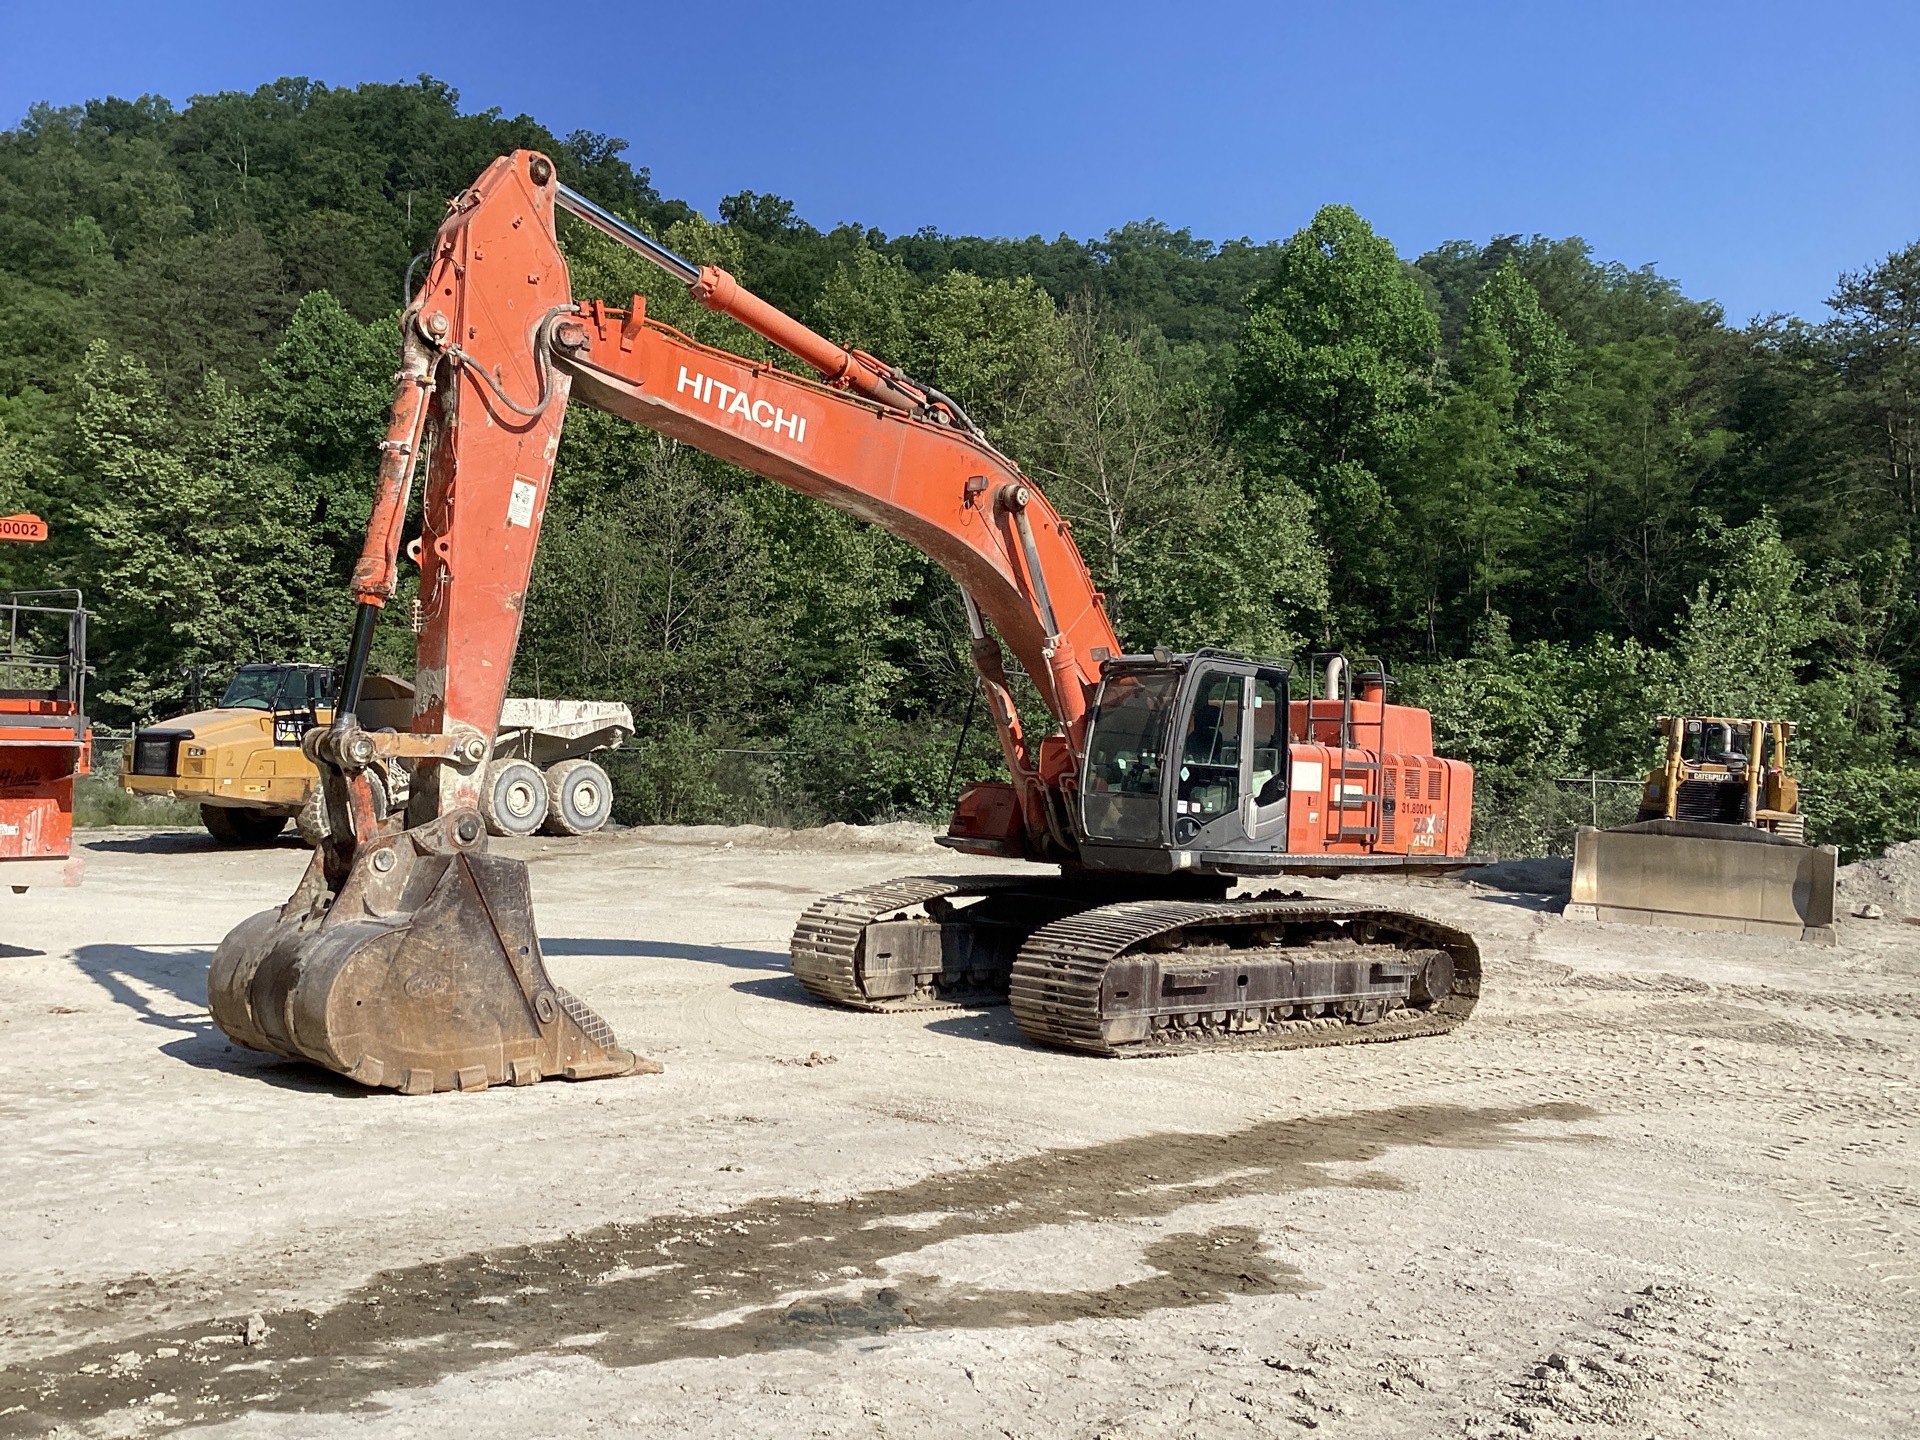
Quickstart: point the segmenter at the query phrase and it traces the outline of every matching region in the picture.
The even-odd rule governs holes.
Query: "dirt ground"
[[[82,889],[5,896],[0,951],[0,1435],[214,1434],[285,1437],[984,1436],[1905,1436],[1920,1410],[1919,926],[1849,919],[1838,948],[1563,923],[1554,898],[1517,889],[1338,881],[1308,890],[1424,909],[1483,938],[1486,990],[1471,1022],[1444,1038],[1325,1051],[1104,1062],[1025,1046],[1005,1009],[874,1017],[812,1004],[787,973],[784,944],[798,910],[815,895],[890,876],[969,869],[907,828],[877,836],[635,832],[525,844],[549,967],[666,1072],[641,1078],[403,1099],[230,1046],[205,1014],[204,976],[213,945],[237,920],[286,898],[305,858],[296,845],[238,854],[186,833],[99,832]]]

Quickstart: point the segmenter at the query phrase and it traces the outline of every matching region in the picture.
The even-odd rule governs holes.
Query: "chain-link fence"
[[[1591,774],[1557,778],[1511,787],[1476,787],[1472,851],[1496,858],[1572,855],[1575,832],[1582,826],[1608,828],[1635,820],[1643,780]]]
[[[1642,778],[1622,779],[1594,774],[1583,776],[1555,777],[1554,786],[1587,804],[1588,816],[1584,823],[1601,829],[1632,823],[1637,817],[1642,788],[1646,782]]]

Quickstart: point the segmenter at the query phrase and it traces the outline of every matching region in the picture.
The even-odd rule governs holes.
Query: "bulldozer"
[[[587,1003],[555,986],[543,963],[524,864],[487,853],[486,776],[567,408],[583,402],[878,525],[935,561],[959,588],[974,667],[1008,777],[964,788],[942,843],[964,854],[1035,863],[1007,874],[909,877],[817,900],[799,919],[789,948],[795,977],[822,1002],[876,1012],[1004,1001],[1034,1043],[1100,1056],[1319,1046],[1442,1035],[1470,1017],[1480,988],[1480,954],[1472,935],[1416,912],[1236,886],[1300,877],[1447,875],[1469,867],[1473,770],[1434,753],[1428,712],[1393,702],[1385,665],[1318,656],[1300,683],[1284,660],[1218,650],[1125,649],[1066,521],[951,396],[870,354],[835,343],[755,295],[720,267],[697,265],[560,182],[548,156],[521,150],[498,160],[451,203],[402,318],[403,347],[364,547],[351,579],[357,616],[332,720],[301,741],[319,774],[324,836],[292,898],[245,921],[220,943],[208,976],[212,1017],[236,1041],[410,1094],[653,1071]],[[647,300],[576,299],[555,229],[561,212],[629,248],[682,284],[697,305],[733,319],[813,373],[701,343],[647,313]],[[371,730],[360,716],[376,617],[393,596],[402,554],[419,565],[418,695],[406,730]],[[1014,694],[1027,683],[1053,720],[1046,734],[1029,731]],[[406,540],[415,476],[424,476],[420,534]],[[411,776],[404,804],[384,777],[401,765]]]
[[[123,754],[118,783],[129,793],[193,800],[210,835],[223,844],[241,846],[269,844],[295,819],[309,840],[325,820],[317,803],[319,771],[300,746],[309,730],[332,723],[335,671],[317,664],[257,663],[240,666],[216,705],[137,730]],[[601,829],[612,815],[612,783],[592,754],[620,746],[633,731],[632,711],[621,703],[509,698],[503,704],[479,808],[492,835],[586,835]],[[415,686],[394,675],[367,676],[359,700],[359,720],[370,729],[398,729],[411,724]],[[381,772],[381,784],[391,787],[389,804],[405,803],[407,768],[397,764]]]
[[[1571,897],[1565,915],[1575,919],[1781,936],[1816,943],[1833,943],[1838,850],[1806,845],[1799,783],[1788,771],[1788,744],[1796,729],[1792,722],[1716,716],[1657,716],[1653,731],[1665,740],[1662,764],[1645,778],[1635,823],[1610,829],[1582,828],[1576,835]]]

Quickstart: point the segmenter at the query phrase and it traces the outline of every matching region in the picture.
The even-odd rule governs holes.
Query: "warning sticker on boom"
[[[508,511],[509,525],[531,528],[537,489],[535,484],[517,475],[513,481]]]

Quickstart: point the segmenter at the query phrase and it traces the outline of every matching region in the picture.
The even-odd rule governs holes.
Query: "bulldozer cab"
[[[1096,866],[1109,854],[1116,866],[1139,865],[1138,852],[1173,848],[1219,851],[1250,845],[1284,829],[1289,749],[1287,740],[1288,666],[1214,650],[1188,655],[1121,656],[1107,663],[1090,728],[1080,786],[1083,856]]]
[[[1751,736],[1746,726],[1729,721],[1696,718],[1686,720],[1680,734],[1675,737],[1684,762],[1697,765],[1744,769],[1750,760]]]
[[[1718,716],[1659,716],[1655,730],[1666,739],[1666,751],[1661,767],[1648,775],[1639,808],[1639,820],[1673,820],[1754,827],[1799,838],[1804,829],[1797,782],[1787,773],[1788,743],[1796,727],[1791,722]]]

